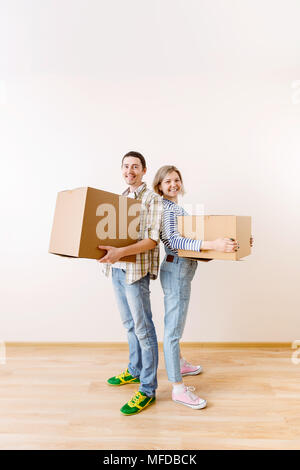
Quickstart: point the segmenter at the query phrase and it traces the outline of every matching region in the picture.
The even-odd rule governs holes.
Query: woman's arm
[[[177,216],[172,210],[165,209],[163,216],[162,226],[163,230],[163,238],[168,240],[170,246],[174,249],[179,249],[195,251],[200,251],[202,242],[201,240],[195,240],[181,236],[178,231],[177,220]]]
[[[231,252],[236,251],[239,247],[238,242],[237,242],[230,238],[221,238],[211,241],[203,241],[202,243],[201,250],[211,250],[223,252]]]
[[[165,210],[163,218],[163,235],[168,239],[170,246],[174,249],[178,249],[194,251],[211,250],[223,252],[235,252],[238,248],[238,242],[235,241],[229,238],[219,238],[213,241],[195,240],[188,238],[183,237],[178,233],[177,222],[177,217],[174,212],[169,210]]]

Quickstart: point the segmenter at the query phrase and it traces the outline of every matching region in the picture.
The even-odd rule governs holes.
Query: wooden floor
[[[200,396],[208,400],[208,408],[201,410],[195,410],[173,403],[170,398],[171,391],[164,368],[163,356],[161,352],[158,376],[159,384],[156,403],[138,415],[128,417],[121,415],[119,409],[131,396],[138,386],[130,385],[114,388],[105,385],[106,378],[126,368],[128,355],[127,345],[26,345],[12,345],[6,347],[6,364],[0,364],[0,449],[7,449],[237,449],[300,449],[300,366],[292,363],[292,350],[287,347],[243,348],[199,347],[182,344],[183,355],[192,362],[202,364],[204,373],[196,377],[185,377],[186,384],[195,386]]]

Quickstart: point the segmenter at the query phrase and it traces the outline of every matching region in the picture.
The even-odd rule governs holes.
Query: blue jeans
[[[149,274],[132,284],[126,284],[126,271],[118,268],[112,268],[112,276],[113,284],[121,317],[123,324],[127,331],[129,350],[129,359],[128,370],[132,376],[140,378],[140,385],[139,390],[150,397],[155,395],[155,391],[157,388],[158,346],[155,328],[152,319],[152,315],[150,301],[150,292],[149,288],[150,278]]]
[[[160,279],[164,294],[165,317],[164,318],[164,354],[167,373],[169,381],[174,382],[182,382],[182,377],[180,371],[180,351],[179,342],[182,336],[184,330],[190,297],[191,289],[191,282],[194,276],[197,266],[197,261],[181,258],[166,250],[167,255],[170,254],[174,255],[173,262],[167,262],[165,256],[160,268]]]

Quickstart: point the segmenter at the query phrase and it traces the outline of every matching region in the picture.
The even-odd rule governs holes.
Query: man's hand
[[[122,256],[122,250],[123,249],[110,246],[98,246],[99,249],[106,250],[107,252],[105,256],[99,260],[97,261],[100,263],[109,263],[113,264],[118,261]]]

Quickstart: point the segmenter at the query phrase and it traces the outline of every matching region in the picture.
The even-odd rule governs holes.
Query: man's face
[[[146,169],[147,168],[143,169],[142,164],[139,158],[133,157],[125,157],[123,161],[122,168],[122,173],[124,178],[126,182],[129,186],[134,186],[136,189],[142,183],[142,179],[145,173],[146,173]]]

